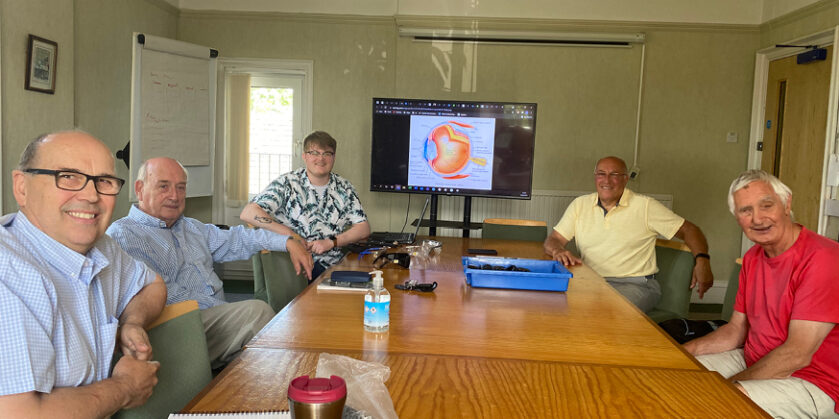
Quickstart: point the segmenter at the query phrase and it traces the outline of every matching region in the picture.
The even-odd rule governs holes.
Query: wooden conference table
[[[439,237],[444,246],[427,259],[414,259],[409,270],[392,263],[384,267],[385,287],[391,292],[390,330],[383,335],[363,331],[363,293],[320,291],[311,285],[276,316],[251,342],[241,356],[216,377],[183,411],[188,412],[265,411],[288,409],[286,391],[290,380],[299,375],[314,375],[319,353],[339,354],[387,365],[392,370],[387,385],[397,412],[401,418],[507,417],[765,417],[765,413],[716,373],[705,371],[700,364],[587,266],[576,266],[567,292],[552,292],[472,288],[466,285],[460,258],[470,248],[496,249],[499,256],[544,259],[541,243],[517,241]],[[373,270],[371,257],[351,254],[334,269],[366,271]],[[439,284],[433,293],[395,290],[394,285],[410,279]]]

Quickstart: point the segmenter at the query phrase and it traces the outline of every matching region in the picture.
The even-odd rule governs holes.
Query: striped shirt
[[[289,237],[264,230],[247,229],[243,226],[235,226],[225,231],[212,224],[205,224],[195,219],[181,216],[169,229],[164,221],[143,212],[133,204],[127,216],[116,221],[106,230],[130,255],[145,263],[163,277],[168,288],[167,304],[196,299],[201,310],[225,303],[224,294],[221,281],[213,270],[213,263],[247,259],[260,250],[286,251],[285,243]]]
[[[34,391],[48,393],[55,387],[71,387],[87,385],[108,378],[116,341],[118,319],[129,302],[143,287],[154,281],[155,273],[128,255],[110,237],[102,236],[85,256],[64,246],[33,225],[22,212],[0,217],[0,348],[0,396]]]
[[[311,241],[332,238],[357,224],[368,220],[354,188],[350,182],[337,174],[330,173],[330,178],[324,193],[319,194],[315,186],[310,183],[305,167],[281,175],[270,184],[258,195],[251,200],[282,224],[288,227],[307,241]],[[313,255],[314,261],[328,267],[340,261],[343,255],[340,249],[334,248],[320,255]]]

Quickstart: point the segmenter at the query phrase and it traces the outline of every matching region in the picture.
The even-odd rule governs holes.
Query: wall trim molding
[[[478,27],[482,29],[507,30],[553,31],[593,30],[607,28],[611,31],[618,30],[634,31],[641,30],[669,30],[714,31],[758,32],[761,25],[751,24],[717,24],[666,22],[620,21],[520,18],[485,18],[463,17],[399,15],[394,16],[397,26],[407,26],[437,28],[472,29]]]
[[[759,32],[762,25],[752,24],[733,24],[629,21],[552,19],[522,18],[466,17],[403,15],[383,16],[300,13],[202,10],[182,9],[179,18],[212,19],[281,20],[305,23],[354,23],[421,27],[434,28],[470,29],[478,27],[487,30],[565,31],[582,30],[624,30],[628,31],[649,30],[664,30],[730,32]],[[161,0],[146,0],[156,2]]]
[[[385,16],[348,15],[336,14],[297,13],[269,12],[233,11],[209,10],[191,10],[185,9],[180,12],[180,18],[208,19],[261,20],[271,21],[276,20],[280,20],[304,23],[355,23],[384,25],[393,23],[393,16]]]
[[[177,7],[169,3],[165,0],[145,0],[146,2],[174,15],[177,17],[181,12]]]
[[[768,30],[774,27],[781,26],[794,22],[812,15],[817,14],[834,7],[839,6],[839,0],[822,0],[817,2],[793,11],[765,22],[760,25],[761,30]]]

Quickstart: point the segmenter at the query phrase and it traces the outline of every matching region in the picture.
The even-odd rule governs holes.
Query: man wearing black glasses
[[[147,400],[157,382],[158,364],[152,360],[152,350],[143,327],[158,316],[166,300],[166,288],[161,278],[141,263],[133,259],[105,234],[123,181],[115,176],[114,160],[106,146],[88,134],[76,130],[41,136],[30,143],[23,152],[18,168],[12,172],[14,195],[20,210],[0,218],[0,347],[0,363],[5,372],[0,375],[0,417],[65,417],[72,413],[80,417],[105,417],[120,409],[139,406]],[[111,368],[111,361],[117,344],[125,355]]]
[[[314,266],[310,280],[314,280],[322,272],[339,261],[343,255],[339,247],[366,239],[370,233],[369,223],[354,188],[348,180],[332,172],[337,144],[333,137],[322,131],[315,131],[305,138],[303,146],[304,167],[282,175],[270,184],[245,207],[240,216],[243,221],[282,234],[297,234],[305,241],[307,249],[314,254]]]
[[[669,239],[675,236],[684,241],[694,255],[695,263],[690,289],[697,287],[700,299],[713,283],[706,238],[698,227],[669,210],[653,198],[639,194],[625,188],[628,181],[627,166],[622,159],[610,156],[600,159],[596,164],[594,177],[597,193],[577,197],[569,206],[562,217],[544,243],[545,253],[565,265],[573,265],[584,262],[607,280],[611,286],[643,311],[648,312],[655,307],[661,296],[660,286],[654,276],[658,270],[655,257],[656,236],[661,235]],[[566,244],[576,238],[576,245],[581,254],[582,260],[565,248]]]

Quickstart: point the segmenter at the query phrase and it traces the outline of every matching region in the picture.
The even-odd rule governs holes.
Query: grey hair
[[[741,173],[732,183],[729,190],[728,199],[728,204],[731,214],[736,215],[735,211],[734,194],[738,191],[746,187],[751,183],[757,181],[763,182],[772,187],[773,191],[779,196],[784,206],[788,204],[792,193],[790,188],[775,176],[762,170],[752,169]]]
[[[29,142],[21,154],[18,165],[17,170],[24,171],[22,170],[30,169],[43,142],[49,137],[61,134],[76,133],[84,134],[93,137],[91,134],[81,129],[76,128],[72,129],[41,134]]]
[[[138,170],[136,180],[142,181],[144,183],[146,182],[147,172],[148,161],[152,159],[148,159],[142,163]],[[185,181],[188,181],[188,171],[177,159],[171,159],[178,164],[183,171],[185,177]]]
[[[37,152],[41,145],[44,141],[50,134],[42,134],[37,137],[29,142],[22,153],[20,157],[18,165],[17,170],[23,171],[30,168],[37,155]]]

